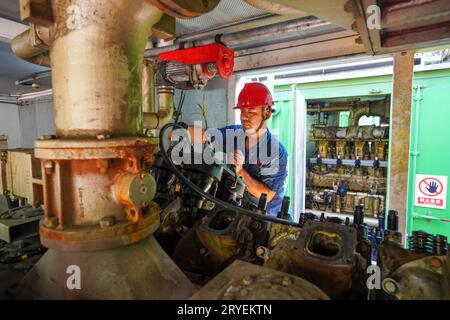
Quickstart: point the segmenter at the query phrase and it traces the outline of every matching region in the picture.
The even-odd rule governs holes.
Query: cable
[[[205,192],[183,175],[183,173],[177,168],[175,166],[172,161],[168,155],[164,145],[164,141],[163,137],[165,132],[168,128],[173,127],[181,129],[186,130],[185,128],[180,125],[176,123],[168,123],[161,129],[159,139],[160,148],[161,154],[171,169],[177,176],[180,179],[189,187],[203,197],[216,204],[228,210],[260,220],[264,220],[291,226],[300,227],[299,223],[290,222],[290,221],[271,216],[262,215],[254,212],[228,203],[218,199]]]
[[[175,120],[175,123],[178,123],[179,117],[181,115],[181,111],[184,103],[185,95],[186,95],[184,90],[182,90],[180,96],[179,104],[178,105],[177,112]]]

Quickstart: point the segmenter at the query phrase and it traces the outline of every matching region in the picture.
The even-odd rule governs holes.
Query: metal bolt
[[[140,186],[139,189],[140,193],[145,194],[147,193],[147,189],[148,190],[146,185],[144,184]]]
[[[430,262],[431,263],[431,267],[432,266],[435,268],[440,268],[442,264],[441,262],[442,261],[437,258],[432,258]]]
[[[208,250],[207,249],[202,247],[200,250],[201,257],[202,256],[207,256],[208,254]]]
[[[110,138],[110,135],[106,134],[100,134],[96,136],[97,140],[105,140]]]
[[[39,137],[39,140],[51,140],[56,138],[56,136],[54,135],[43,135]]]
[[[103,228],[110,227],[116,224],[116,220],[114,216],[107,216],[109,217],[105,217],[100,220],[100,227]]]
[[[177,228],[176,226],[175,232],[180,234],[184,232],[185,230],[186,229],[182,226],[178,226]]]
[[[244,289],[240,291],[240,294],[243,296],[247,296],[249,293],[250,292],[246,289]]]
[[[242,283],[247,286],[253,283],[253,280],[251,276],[246,276],[242,279]]]
[[[262,257],[264,256],[266,251],[265,248],[260,246],[260,248],[259,246],[256,250],[256,253],[258,257]]]
[[[59,222],[58,218],[56,217],[50,217],[45,220],[45,226],[49,228],[54,228],[58,226]]]
[[[44,170],[46,175],[52,174],[54,171],[54,165],[52,161],[45,161],[43,167],[44,165]]]
[[[283,286],[287,287],[291,285],[292,285],[292,281],[291,278],[290,278],[286,276],[284,278],[283,276],[282,282],[281,282]]]
[[[148,202],[144,200],[144,201],[141,202],[141,207],[146,207],[148,204]]]
[[[395,281],[391,279],[385,279],[385,281],[383,281],[383,289],[388,293],[395,293],[397,290],[397,285]]]

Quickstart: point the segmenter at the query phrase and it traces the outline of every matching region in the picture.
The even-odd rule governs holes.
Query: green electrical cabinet
[[[407,231],[408,235],[415,230],[422,230],[434,234],[441,234],[450,238],[450,205],[448,197],[448,188],[443,190],[437,189],[434,194],[440,193],[439,199],[446,194],[447,198],[446,208],[436,208],[434,204],[427,204],[435,207],[426,207],[415,205],[417,197],[423,199],[430,199],[434,202],[435,195],[427,196],[427,189],[423,195],[420,187],[430,188],[423,184],[432,181],[433,176],[450,177],[450,69],[419,73],[415,73],[411,120],[411,132],[408,197],[408,212]],[[417,174],[424,175],[416,182]],[[438,186],[440,181],[445,179],[439,178],[435,185]],[[429,180],[422,181],[430,176]]]

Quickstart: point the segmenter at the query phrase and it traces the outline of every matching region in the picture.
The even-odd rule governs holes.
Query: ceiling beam
[[[323,59],[347,56],[358,54],[365,53],[365,49],[363,45],[355,42],[357,35],[340,32],[333,35],[325,35],[306,39],[302,41],[294,41],[295,45],[292,43],[284,44],[282,43],[272,47],[270,52],[267,47],[262,47],[260,52],[256,52],[257,48],[244,50],[235,52],[235,59],[234,72],[238,72],[253,69],[267,68]]]
[[[411,25],[413,26],[433,20],[442,19],[450,20],[450,1],[446,0],[436,0],[432,1],[426,0],[418,0],[399,3],[395,3],[382,7],[383,12],[381,22],[382,29],[397,27],[402,27],[403,29]]]
[[[29,26],[13,21],[6,19],[0,17],[0,41],[10,43],[12,39],[29,28]]]

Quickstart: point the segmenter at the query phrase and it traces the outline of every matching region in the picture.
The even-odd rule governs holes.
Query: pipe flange
[[[84,226],[76,226],[60,228],[55,221],[47,222],[43,219],[40,224],[40,235],[42,244],[49,248],[61,251],[70,252],[81,252],[103,250],[131,244],[146,238],[155,232],[160,224],[160,219],[159,206],[152,201],[140,219],[136,223],[130,220],[116,221],[107,217],[101,220],[98,225]]]
[[[95,139],[65,139],[39,140],[35,142],[35,157],[39,159],[70,160],[105,159],[125,158],[131,155],[141,155],[152,154],[155,150],[158,143],[157,139],[149,137],[129,137],[131,138]]]

